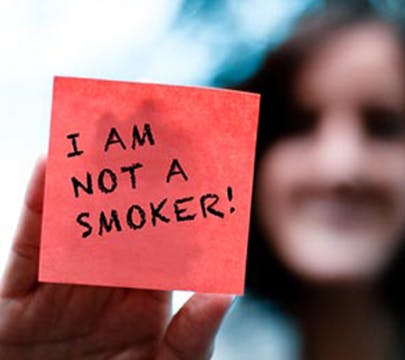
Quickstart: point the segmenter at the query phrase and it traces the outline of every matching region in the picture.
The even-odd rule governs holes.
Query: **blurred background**
[[[37,157],[47,152],[53,77],[57,75],[131,81],[143,81],[173,84],[215,86],[232,86],[252,74],[258,67],[265,51],[280,44],[288,34],[294,23],[303,14],[321,7],[332,6],[343,1],[318,0],[136,0],[0,0],[0,107],[3,113],[0,122],[0,272],[4,268],[11,241],[17,222],[26,184]],[[377,10],[392,16],[405,16],[405,0],[352,0],[353,6],[374,6]],[[190,295],[179,291],[175,297],[175,309]]]

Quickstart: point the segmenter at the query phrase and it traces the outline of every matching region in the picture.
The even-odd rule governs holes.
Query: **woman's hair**
[[[349,9],[338,9],[311,15],[301,20],[292,36],[280,47],[269,54],[256,74],[237,88],[241,90],[256,92],[261,94],[261,102],[256,159],[256,168],[261,159],[263,152],[288,133],[297,130],[291,128],[291,120],[296,114],[297,108],[294,103],[293,89],[297,73],[311,54],[340,31],[362,24],[370,22],[379,22],[389,26],[397,36],[399,45],[405,49],[402,25],[371,12],[354,12]],[[297,277],[288,271],[277,257],[269,248],[269,241],[264,239],[256,221],[254,201],[252,211],[246,280],[248,291],[274,299],[292,310],[297,297],[305,296],[306,288]],[[391,307],[401,303],[405,298],[401,283],[402,277],[405,273],[405,251],[401,250],[397,255],[383,282],[384,292]]]

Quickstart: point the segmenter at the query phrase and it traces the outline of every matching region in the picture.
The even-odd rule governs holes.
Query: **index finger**
[[[11,297],[23,295],[30,291],[37,283],[38,264],[43,202],[46,161],[45,159],[39,159],[35,167],[29,183],[20,220],[11,249],[7,266],[5,271],[0,289],[0,296],[7,297]]]

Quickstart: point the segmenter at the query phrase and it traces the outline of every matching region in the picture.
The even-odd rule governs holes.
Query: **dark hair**
[[[261,94],[261,102],[256,161],[256,169],[264,150],[269,147],[282,137],[288,129],[288,118],[293,116],[294,106],[293,87],[297,74],[304,62],[312,53],[340,31],[361,24],[371,22],[377,22],[389,25],[398,37],[399,44],[405,49],[402,25],[373,12],[354,12],[349,9],[336,9],[310,15],[301,20],[292,36],[280,47],[269,54],[256,74],[238,87],[239,90],[256,92]],[[255,214],[255,207],[253,202],[252,211],[246,280],[248,291],[271,298],[292,310],[296,299],[305,295],[306,288],[295,275],[288,271],[274,253],[269,250],[268,243],[260,233]],[[403,305],[405,298],[401,283],[402,277],[405,273],[405,245],[402,250],[398,253],[383,282],[384,294],[390,303],[391,308],[400,309],[401,314],[405,315],[404,310],[397,307]]]

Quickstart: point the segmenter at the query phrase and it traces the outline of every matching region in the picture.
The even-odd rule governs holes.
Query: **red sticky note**
[[[45,282],[172,290],[191,290],[201,292],[243,294],[256,135],[259,107],[259,94],[216,89],[56,77],[54,83],[51,130],[45,189],[45,199],[40,254],[39,280]]]

